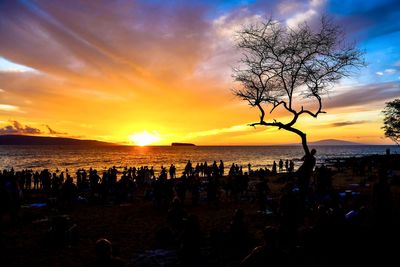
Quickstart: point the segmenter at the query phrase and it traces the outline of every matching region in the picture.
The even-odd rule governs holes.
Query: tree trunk
[[[310,155],[309,147],[308,146],[307,141],[306,134],[299,130],[290,126],[288,127],[281,127],[284,129],[291,132],[295,133],[299,136],[300,136],[302,143],[303,149],[305,153],[305,155]]]
[[[304,134],[300,135],[302,141],[302,145],[305,153],[305,155],[309,155],[310,153],[307,142],[306,134],[302,133]]]

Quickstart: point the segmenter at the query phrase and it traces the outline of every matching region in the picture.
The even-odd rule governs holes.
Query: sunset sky
[[[306,20],[311,23],[326,13],[345,29],[348,42],[356,42],[365,55],[367,66],[350,79],[341,80],[323,99],[325,113],[316,119],[305,116],[296,125],[306,132],[310,141],[325,139],[340,139],[362,143],[389,144],[390,140],[384,138],[381,112],[386,102],[400,96],[400,1],[335,0],[285,1],[183,1],[148,0],[144,1],[34,1],[0,0],[0,134],[27,134],[70,137],[117,142],[129,144],[136,135],[152,135],[154,145],[167,145],[173,142],[190,142],[200,145],[264,145],[300,142],[296,135],[272,128],[259,127],[255,128],[246,125],[258,121],[258,111],[232,95],[231,89],[239,85],[233,82],[232,71],[241,55],[234,42],[235,32],[244,25],[271,17],[289,25],[295,25]],[[286,114],[278,114],[278,119]]]

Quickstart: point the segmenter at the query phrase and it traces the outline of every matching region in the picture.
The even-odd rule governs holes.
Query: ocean
[[[16,170],[27,169],[39,170],[47,168],[52,171],[67,169],[74,172],[79,168],[94,168],[100,171],[115,166],[121,170],[126,166],[130,167],[153,166],[157,174],[162,166],[168,167],[173,163],[177,168],[177,175],[181,174],[188,160],[192,162],[194,167],[197,163],[206,162],[210,165],[215,161],[223,160],[226,170],[233,163],[241,165],[247,171],[247,166],[250,162],[252,169],[271,167],[274,161],[290,159],[294,161],[296,167],[300,166],[303,153],[302,146],[188,146],[183,147],[161,146],[138,147],[134,146],[55,146],[51,145],[43,146],[6,146],[0,146],[0,169],[8,169],[12,167]],[[316,146],[317,165],[333,158],[359,157],[364,155],[385,154],[388,148],[392,154],[400,154],[400,146],[390,145],[359,145],[355,146]]]

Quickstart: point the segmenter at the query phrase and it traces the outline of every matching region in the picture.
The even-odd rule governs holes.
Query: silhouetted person
[[[279,161],[279,172],[282,172],[283,170],[283,161],[281,158]]]
[[[76,200],[78,196],[78,191],[77,187],[73,182],[73,180],[70,176],[63,185],[61,189],[61,194],[60,199],[62,203],[68,205],[73,204]]]
[[[270,191],[269,185],[268,184],[268,180],[262,176],[261,176],[259,181],[256,185],[257,200],[259,205],[259,208],[261,212],[265,212],[266,211],[266,207],[267,195]]]
[[[176,166],[175,168],[174,164],[171,164],[170,168],[169,169],[170,178],[173,179],[176,177]]]
[[[316,193],[321,197],[325,196],[326,195],[331,192],[332,186],[332,177],[331,170],[324,165],[323,164],[320,168],[316,168],[316,172],[317,172],[315,184],[316,184]]]
[[[224,174],[224,164],[222,160],[220,160],[220,163],[218,169],[219,167],[219,176],[221,176],[221,178]]]
[[[200,198],[200,184],[201,186],[200,180],[198,176],[198,174],[196,174],[193,178],[190,186],[191,186],[192,204],[193,206],[197,206]]]
[[[289,171],[291,174],[294,170],[294,164],[293,160],[290,160],[289,165]]]
[[[255,266],[272,266],[270,267],[279,266],[286,266],[285,264],[287,259],[284,255],[279,247],[279,241],[278,232],[276,228],[271,226],[267,226],[263,232],[263,237],[264,241],[262,245],[254,248],[249,255],[244,258],[240,264],[240,266],[252,267]]]
[[[167,219],[170,226],[174,231],[181,230],[184,220],[185,219],[187,215],[182,204],[181,200],[177,197],[175,197],[172,202],[170,209],[168,210]]]
[[[385,170],[380,170],[378,180],[373,186],[373,203],[375,211],[376,221],[378,227],[385,227],[390,222],[392,210],[392,199],[390,186],[387,180],[387,175]]]
[[[275,161],[273,163],[272,170],[272,174],[276,174],[277,172],[277,165]]]
[[[189,159],[185,167],[185,171],[186,175],[191,175],[193,170],[192,164],[190,160]]]
[[[303,163],[299,168],[296,173],[298,178],[298,183],[300,190],[302,194],[306,194],[307,192],[311,177],[314,168],[316,163],[316,159],[314,155],[316,154],[316,150],[312,149],[310,153],[311,154],[307,154],[302,158],[303,162]]]
[[[202,240],[202,236],[199,223],[197,216],[193,215],[189,215],[185,223],[183,232],[181,238],[180,255],[182,266],[198,266],[200,259],[200,249]]]
[[[225,247],[229,249],[229,253],[233,261],[233,262],[237,262],[242,259],[246,252],[249,246],[249,242],[250,240],[248,232],[248,228],[244,220],[244,211],[241,209],[236,209],[227,230],[227,238]]]
[[[297,238],[297,232],[300,222],[300,216],[302,209],[302,205],[299,201],[297,189],[292,183],[288,182],[285,186],[282,194],[280,198],[279,208],[280,222],[280,230],[282,239],[290,244]]]
[[[126,266],[126,264],[122,259],[113,256],[112,245],[112,244],[109,240],[102,238],[98,240],[97,239],[95,246],[96,259],[93,265],[91,266],[96,267],[119,267]]]

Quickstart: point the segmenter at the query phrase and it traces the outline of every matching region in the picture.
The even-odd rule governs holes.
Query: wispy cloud
[[[385,71],[380,71],[376,72],[376,75],[381,76],[388,75],[392,75],[396,73],[397,71],[397,70],[392,68],[388,68],[388,69],[383,70]]]
[[[226,133],[243,132],[247,131],[252,128],[246,125],[236,125],[231,127],[215,129],[203,131],[193,132],[188,134],[187,137],[188,138],[192,139],[193,138],[209,136],[217,135]]]
[[[20,110],[18,106],[11,105],[7,104],[0,104],[0,111],[18,111]]]
[[[310,23],[320,15],[323,8],[326,2],[327,1],[321,0],[311,0],[305,5],[304,5],[307,9],[298,11],[298,10],[290,17],[286,20],[286,23],[289,27],[294,28],[298,25],[306,21]]]
[[[396,69],[395,69],[389,68],[391,69],[385,69],[384,73],[390,75],[391,75],[397,72]]]
[[[56,131],[49,127],[51,126],[47,125],[46,126],[47,130],[48,128],[49,134],[54,135],[65,135],[68,133],[64,133]]]
[[[325,103],[326,108],[335,108],[342,107],[359,106],[369,104],[369,103],[382,101],[394,98],[399,96],[400,90],[400,82],[389,82],[385,83],[371,84],[356,86],[350,89],[345,92],[327,99]]]
[[[332,123],[326,126],[331,127],[341,127],[354,125],[361,124],[365,123],[367,121],[340,121],[342,122],[338,122]]]

